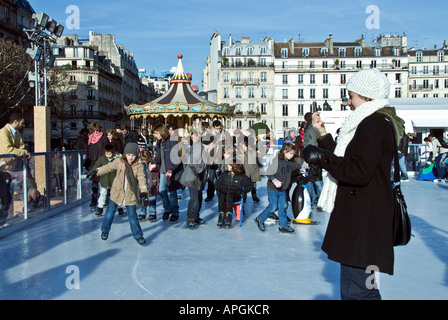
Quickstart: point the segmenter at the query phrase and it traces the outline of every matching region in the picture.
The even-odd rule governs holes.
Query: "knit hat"
[[[128,143],[125,145],[124,152],[122,152],[126,155],[127,154],[132,154],[136,156],[138,155],[138,151],[139,149],[137,144],[135,143]]]
[[[372,99],[388,99],[390,92],[390,83],[386,75],[381,72],[377,69],[372,68],[360,71],[354,75],[350,78],[347,84],[347,90],[355,93],[364,97]]]

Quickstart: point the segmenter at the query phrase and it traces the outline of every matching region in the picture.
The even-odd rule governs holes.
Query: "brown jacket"
[[[117,204],[123,203],[128,206],[135,205],[140,206],[140,198],[139,194],[134,194],[130,189],[129,183],[125,182],[125,170],[126,168],[125,163],[122,158],[118,158],[112,162],[99,168],[97,174],[99,176],[116,170],[116,176],[113,182],[111,190],[110,199]],[[133,171],[136,178],[138,182],[140,192],[148,192],[144,173],[142,164],[136,161],[132,166]]]

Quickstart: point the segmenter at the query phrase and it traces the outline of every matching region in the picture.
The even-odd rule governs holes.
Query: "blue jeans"
[[[279,227],[282,228],[287,226],[287,208],[286,191],[277,191],[267,190],[269,203],[265,210],[258,215],[257,220],[263,223],[270,215],[272,213],[278,208]]]
[[[152,196],[148,198],[149,202],[149,203],[148,207],[143,207],[145,206],[140,207],[140,215],[145,215],[148,213],[149,215],[156,214],[156,196]]]
[[[187,214],[187,222],[192,221],[194,221],[199,218],[199,214],[201,209],[203,197],[202,193],[203,193],[202,189],[200,190],[194,188],[188,187],[189,191],[190,197],[188,205]]]
[[[143,237],[143,232],[140,226],[137,216],[136,209],[136,205],[131,206],[126,206],[126,209],[131,230],[133,236],[136,240]],[[113,221],[118,205],[110,199],[106,213],[103,219],[101,230],[102,232],[109,233],[112,225]]]
[[[319,198],[323,188],[323,181],[321,180],[317,180],[319,181],[312,182],[308,182],[306,186],[307,186],[307,189],[310,196],[311,202],[312,204],[316,204],[318,199]]]
[[[166,177],[164,173],[160,173],[159,191],[165,212],[171,212],[172,215],[179,215],[179,210],[177,192],[176,190],[170,191],[168,190]]]

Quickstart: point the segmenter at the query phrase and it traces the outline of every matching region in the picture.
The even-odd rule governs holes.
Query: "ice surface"
[[[96,218],[88,203],[43,221],[0,239],[0,299],[139,299],[162,300],[313,300],[339,299],[339,264],[329,260],[320,248],[329,217],[327,213],[314,211],[311,219],[319,221],[319,225],[309,226],[292,224],[295,234],[280,234],[275,224],[268,225],[264,233],[260,232],[252,219],[267,206],[265,177],[258,185],[259,204],[254,204],[249,194],[246,206],[246,213],[241,229],[235,220],[232,229],[217,228],[217,197],[210,203],[203,203],[201,216],[207,223],[193,231],[186,228],[185,219],[188,200],[188,190],[184,191],[180,206],[180,218],[177,224],[160,220],[163,211],[160,200],[157,207],[159,220],[155,223],[141,222],[147,242],[146,247],[140,247],[132,237],[126,216],[116,216],[108,241],[100,240],[101,218]],[[402,185],[411,216],[414,236],[408,246],[395,248],[395,276],[380,274],[380,289],[383,299],[448,299],[448,201],[448,184],[413,180]]]

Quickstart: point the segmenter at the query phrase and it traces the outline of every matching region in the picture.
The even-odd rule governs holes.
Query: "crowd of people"
[[[132,233],[136,241],[141,244],[146,243],[141,230],[140,222],[147,220],[151,222],[157,221],[156,202],[160,198],[164,212],[161,216],[163,221],[177,222],[179,218],[179,200],[182,196],[181,190],[188,189],[189,195],[186,218],[186,226],[192,230],[206,222],[200,217],[203,202],[210,203],[216,194],[218,201],[218,227],[231,226],[234,214],[233,209],[235,203],[247,201],[247,194],[251,194],[254,203],[260,203],[257,193],[257,183],[261,181],[261,160],[265,154],[268,146],[269,132],[259,136],[252,132],[246,135],[238,129],[232,133],[224,130],[220,120],[215,120],[209,130],[194,130],[181,134],[175,125],[158,123],[152,129],[150,135],[146,127],[138,133],[123,126],[119,128],[118,139],[106,138],[102,134],[102,127],[97,123],[90,123],[85,167],[89,172],[88,177],[92,183],[92,192],[91,207],[96,207],[96,216],[104,216],[101,238],[108,239],[116,208],[123,215],[123,207],[126,208]],[[286,210],[287,193],[299,174],[307,170],[307,165],[300,158],[300,153],[303,148],[303,139],[292,137],[293,141],[285,141],[282,148],[265,173],[268,178],[267,189],[273,195],[269,199],[269,204],[262,216],[257,218],[256,222],[260,229],[264,232],[264,221],[269,218],[279,221],[279,231],[284,232],[295,232],[288,224],[292,221],[287,219]],[[274,200],[274,194],[280,197],[282,201]],[[297,223],[309,223],[309,221],[295,221]],[[108,130],[108,137],[114,135]],[[107,212],[103,212],[107,202]]]
[[[391,164],[398,148],[400,161],[406,156],[408,143],[415,137],[404,134],[404,122],[389,104],[390,84],[386,76],[377,69],[360,70],[347,82],[348,104],[353,111],[343,123],[336,138],[328,133],[318,112],[306,114],[304,123],[297,133],[292,130],[286,135],[282,146],[270,165],[261,173],[261,162],[269,145],[261,141],[266,138],[255,134],[245,134],[238,129],[231,134],[224,130],[220,120],[215,120],[209,130],[194,130],[181,134],[173,124],[156,124],[149,133],[145,127],[138,133],[124,125],[104,132],[100,123],[92,122],[87,132],[82,133],[78,148],[87,150],[84,166],[92,183],[92,196],[91,205],[97,216],[102,216],[101,239],[108,240],[116,211],[121,215],[126,210],[132,234],[138,244],[145,245],[146,241],[140,223],[145,220],[152,222],[158,221],[157,200],[161,199],[163,210],[162,221],[178,222],[180,190],[188,189],[189,195],[185,225],[192,230],[205,223],[201,216],[203,202],[210,203],[216,194],[218,201],[216,211],[219,227],[232,225],[234,203],[247,201],[247,195],[251,192],[253,203],[260,203],[257,191],[266,187],[268,204],[253,220],[262,233],[266,230],[265,221],[270,218],[277,220],[279,231],[285,233],[295,232],[287,215],[290,188],[300,174],[307,173],[306,188],[315,207],[331,214],[322,246],[330,259],[340,263],[341,298],[346,299],[382,299],[373,277],[376,271],[394,274],[394,256],[392,216],[394,209],[393,191],[391,181]],[[0,154],[12,154],[18,157],[28,157],[29,153],[24,150],[19,132],[24,125],[23,118],[14,115],[7,126],[0,130]],[[1,199],[0,224],[4,222],[10,199],[7,190],[15,158],[4,158],[0,164]],[[433,155],[447,153],[448,149],[437,139],[430,137],[424,141],[433,145]],[[263,174],[268,178],[265,186],[257,186]],[[309,219],[299,220],[295,223],[312,224]],[[404,165],[402,180],[409,179]],[[328,172],[324,180],[322,170]]]

